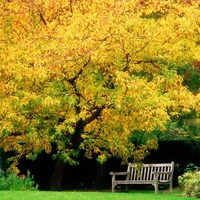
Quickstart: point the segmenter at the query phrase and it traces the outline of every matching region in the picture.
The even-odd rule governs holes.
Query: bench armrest
[[[110,175],[128,175],[130,173],[128,172],[110,172]]]

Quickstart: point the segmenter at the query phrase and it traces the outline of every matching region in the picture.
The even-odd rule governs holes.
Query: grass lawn
[[[159,192],[158,194],[154,194],[154,191],[130,191],[129,193],[121,192],[111,193],[110,191],[106,192],[98,192],[92,191],[94,192],[86,191],[88,192],[80,191],[64,191],[60,192],[42,191],[0,191],[0,200],[187,200],[197,200],[197,198],[192,198],[184,197],[182,191],[175,191],[171,194],[168,192]]]

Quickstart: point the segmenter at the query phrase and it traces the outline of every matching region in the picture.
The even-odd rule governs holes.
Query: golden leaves
[[[17,0],[0,6],[0,24],[2,28],[0,34],[0,95],[1,100],[0,111],[0,136],[5,137],[4,148],[8,150],[14,147],[20,154],[24,153],[30,158],[37,154],[43,149],[47,152],[51,151],[51,143],[56,143],[60,154],[63,150],[63,157],[71,163],[69,148],[74,145],[72,139],[79,129],[79,148],[86,150],[87,157],[92,157],[93,153],[99,155],[98,160],[102,162],[112,155],[122,157],[126,160],[135,150],[134,146],[130,141],[131,131],[137,130],[150,132],[156,128],[163,130],[166,122],[170,119],[170,115],[190,112],[194,107],[199,113],[199,94],[195,97],[183,84],[183,80],[177,73],[178,69],[190,64],[195,60],[200,60],[199,49],[199,10],[195,4],[188,5],[179,2],[150,0],[145,1],[117,0],[66,1],[62,0],[50,0],[44,1],[40,0],[28,1]],[[23,150],[17,142],[10,142],[10,135],[17,133],[23,134],[23,141],[31,146]],[[155,142],[149,141],[148,145],[138,150],[142,157],[148,147],[156,148]],[[98,108],[103,108],[96,116],[95,115]],[[96,117],[87,124],[92,115]],[[6,146],[6,141],[15,146]],[[18,137],[18,141],[22,139]]]

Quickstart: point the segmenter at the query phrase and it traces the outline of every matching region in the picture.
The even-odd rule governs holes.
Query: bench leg
[[[169,189],[172,194],[173,187],[172,189],[172,183],[170,183]]]
[[[155,193],[158,193],[158,184],[156,184],[154,185],[155,189]]]
[[[115,188],[116,184],[112,183],[112,193],[116,192],[115,191]]]
[[[158,193],[158,174],[155,174],[155,184],[154,182],[155,193]]]
[[[112,193],[116,192],[115,191],[114,186],[112,186]]]

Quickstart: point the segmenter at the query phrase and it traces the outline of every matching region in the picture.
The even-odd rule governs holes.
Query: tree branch
[[[89,59],[78,72],[73,78],[67,80],[69,83],[74,84],[74,82],[77,80],[75,79],[79,79],[78,78],[82,73],[84,68],[89,64],[90,60],[91,59]]]
[[[101,112],[105,107],[106,106],[101,106],[103,107],[96,107],[96,111],[91,114],[85,121],[84,120],[82,126],[83,124],[83,127],[88,124],[92,122],[94,120],[99,116],[100,116]]]
[[[46,27],[47,25],[47,24],[44,18],[44,17],[41,12],[39,13],[41,21],[43,22]]]
[[[105,107],[97,107],[95,112],[92,113],[90,117],[89,117],[85,120],[80,119],[77,123],[75,127],[75,131],[73,135],[71,137],[71,141],[73,148],[77,149],[81,139],[81,133],[83,130],[84,126],[85,126],[90,123],[99,116],[101,112],[104,108]]]
[[[153,60],[140,60],[134,63],[135,64],[148,63],[152,65],[158,69],[160,67],[157,65],[156,64],[157,61]]]

